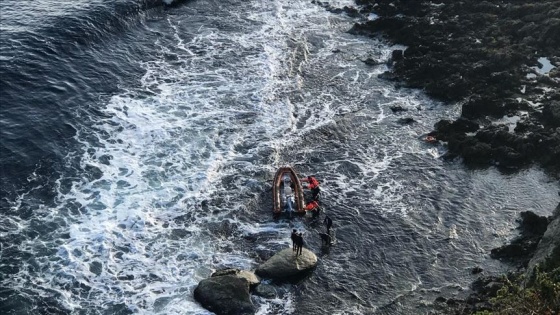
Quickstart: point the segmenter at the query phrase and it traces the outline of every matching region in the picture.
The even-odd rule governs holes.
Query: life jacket
[[[305,210],[307,211],[311,211],[317,208],[318,206],[319,208],[319,204],[315,201],[311,201],[311,202],[307,204]]]
[[[312,176],[310,180],[308,180],[309,184],[309,189],[314,189],[318,187],[319,187],[319,182],[313,177]]]

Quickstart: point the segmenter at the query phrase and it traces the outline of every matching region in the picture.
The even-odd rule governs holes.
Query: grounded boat
[[[294,213],[305,214],[305,203],[303,189],[300,181],[295,171],[290,167],[281,167],[276,172],[273,183],[273,199],[274,205],[273,214],[278,215],[284,212],[289,213]]]

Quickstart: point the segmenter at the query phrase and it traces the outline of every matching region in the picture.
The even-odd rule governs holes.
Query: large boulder
[[[218,315],[254,314],[255,308],[251,300],[250,293],[250,282],[244,277],[240,277],[236,275],[227,274],[225,275],[213,276],[200,282],[194,292],[194,297],[202,306]]]
[[[291,281],[306,274],[314,268],[317,264],[317,256],[312,252],[304,248],[303,247],[301,255],[296,256],[291,248],[287,248],[277,253],[256,269],[255,273],[261,277],[281,281]]]

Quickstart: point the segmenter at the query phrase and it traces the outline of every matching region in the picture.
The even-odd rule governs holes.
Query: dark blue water
[[[458,162],[441,161],[445,146],[429,146],[418,140],[441,118],[457,116],[457,107],[435,103],[418,91],[399,89],[378,79],[392,48],[377,40],[356,37],[345,33],[358,19],[332,14],[307,1],[190,1],[171,7],[148,1],[6,1],[1,2],[0,89],[0,246],[0,312],[11,314],[124,314],[129,313],[208,314],[191,298],[195,285],[214,270],[226,267],[250,269],[289,243],[288,235],[293,227],[304,231],[307,246],[321,257],[316,272],[300,284],[280,286],[278,299],[253,299],[261,314],[415,314],[429,312],[433,300],[438,294],[461,295],[473,278],[469,269],[479,264],[489,273],[504,271],[507,266],[488,258],[488,251],[515,235],[515,220],[520,211],[530,210],[547,215],[558,201],[557,184],[536,168],[506,176],[494,170],[467,170]],[[317,234],[323,227],[311,219],[272,221],[269,181],[277,167],[290,164],[303,174],[314,174],[322,182],[325,210],[335,221],[335,247],[322,249]],[[388,107],[402,105],[417,122],[403,127]],[[381,62],[373,68],[361,62],[370,57]],[[352,1],[330,1],[335,6],[351,5]]]

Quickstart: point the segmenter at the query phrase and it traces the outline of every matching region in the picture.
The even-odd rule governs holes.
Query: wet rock
[[[267,284],[260,284],[254,289],[254,294],[265,298],[272,299],[277,297],[277,293],[275,288],[271,285]]]
[[[523,2],[500,3],[493,1],[444,1],[440,6],[418,1],[358,0],[364,14],[375,13],[379,18],[354,25],[349,32],[355,34],[370,36],[384,36],[391,42],[407,46],[405,51],[395,50],[391,57],[391,69],[378,77],[412,88],[421,88],[429,95],[444,101],[463,102],[461,116],[471,121],[481,123],[481,129],[491,126],[492,120],[524,110],[529,117],[514,130],[519,133],[531,133],[540,128],[552,145],[545,145],[541,142],[516,140],[498,136],[492,141],[479,140],[484,146],[473,140],[458,136],[452,141],[457,144],[456,150],[450,150],[448,157],[468,155],[464,162],[479,161],[485,165],[495,164],[507,169],[517,169],[534,162],[540,163],[554,175],[560,177],[560,144],[553,135],[560,124],[559,96],[560,74],[557,53],[560,49],[560,20],[549,12],[557,12],[557,0],[545,0],[531,5]],[[542,67],[538,60],[542,56],[547,57],[555,67],[546,74],[539,73],[533,69]],[[491,146],[491,153],[482,158],[475,157],[473,152],[479,152]],[[543,106],[529,106],[530,102],[541,102]],[[518,101],[521,86],[524,101]],[[446,134],[437,139],[455,138]],[[527,73],[532,73],[536,78],[527,78]],[[472,145],[470,150],[459,145]]]
[[[547,229],[549,222],[548,218],[544,217],[545,216],[540,216],[531,211],[525,211],[520,214],[521,218],[520,229],[522,230],[522,234],[527,235],[534,235],[539,236],[544,234]]]
[[[403,106],[397,105],[395,106],[391,106],[390,108],[393,113],[401,112],[406,111],[407,111],[407,109],[402,107]]]
[[[386,71],[378,75],[378,78],[383,79],[389,81],[397,81],[398,79],[398,75],[393,72],[389,71]]]
[[[98,276],[102,273],[102,270],[103,266],[101,262],[95,261],[91,263],[90,264],[90,269],[89,267],[90,272],[91,272]]]
[[[191,233],[192,232],[182,229],[173,229],[171,230],[170,239],[177,240],[184,238],[190,235]]]
[[[452,135],[451,137],[448,136],[447,138],[449,150],[451,153],[461,155],[466,163],[470,164],[483,165],[488,165],[492,158],[492,148],[489,144],[482,142],[478,141],[475,137],[471,136],[456,135]],[[440,134],[438,132],[438,138],[441,138]]]
[[[120,275],[116,278],[119,280],[124,281],[131,281],[135,279],[134,275]]]
[[[471,274],[477,274],[482,272],[484,270],[481,267],[477,266],[471,269]]]
[[[497,259],[502,259],[520,264],[525,267],[526,267],[536,250],[539,243],[546,229],[548,223],[548,219],[537,215],[529,211],[521,213],[520,231],[520,235],[508,244],[491,250],[491,257]]]
[[[470,132],[476,132],[480,128],[479,124],[470,120],[464,118],[460,118],[454,121],[446,120],[441,120],[434,125],[435,130],[438,138],[443,139],[448,139],[454,136],[464,134]]]
[[[244,278],[233,275],[225,275],[221,276],[217,276],[202,280],[198,285],[194,291],[194,299],[198,302],[205,308],[219,315],[254,314],[255,308],[251,300],[250,293],[250,283]]]
[[[257,268],[255,272],[258,276],[279,281],[292,281],[304,276],[314,269],[317,264],[317,256],[312,252],[304,248],[302,250],[302,254],[297,257],[291,248],[287,248],[277,253]]]
[[[403,51],[401,50],[393,50],[391,56],[391,61],[399,61],[403,59]]]
[[[560,127],[560,102],[551,102],[549,103],[544,105],[543,110],[543,117],[545,121],[545,122],[554,127]]]
[[[491,276],[484,276],[486,277],[481,277],[477,279],[471,284],[471,288],[475,294],[474,294],[469,297],[473,302],[477,303],[490,297],[495,297],[499,289],[504,285],[504,281],[501,277]]]
[[[408,125],[414,123],[415,121],[414,119],[410,117],[405,117],[407,118],[402,118],[396,121],[400,124],[403,125]]]
[[[382,63],[378,60],[372,58],[368,58],[362,61],[364,62],[364,63],[371,66],[375,66],[380,64]]]
[[[539,264],[543,270],[551,270],[560,266],[560,202],[554,212],[552,219],[548,225],[546,230],[538,245],[534,255],[530,260],[527,271],[527,278],[530,279],[533,275],[534,268]]]
[[[463,117],[472,119],[487,115],[490,115],[496,117],[502,117],[505,113],[504,106],[501,100],[484,97],[474,97],[462,106],[462,115]]]
[[[492,154],[495,158],[499,166],[503,167],[512,168],[518,168],[526,164],[528,158],[522,154],[511,147],[503,145],[493,149]]]
[[[232,275],[237,277],[246,279],[248,282],[251,288],[255,287],[256,286],[260,283],[260,281],[254,273],[249,271],[231,268],[228,269],[218,270],[211,275],[211,277],[217,277],[227,275]]]
[[[489,296],[494,297],[496,296],[498,291],[503,287],[503,283],[499,282],[492,281],[485,286],[483,290]]]

